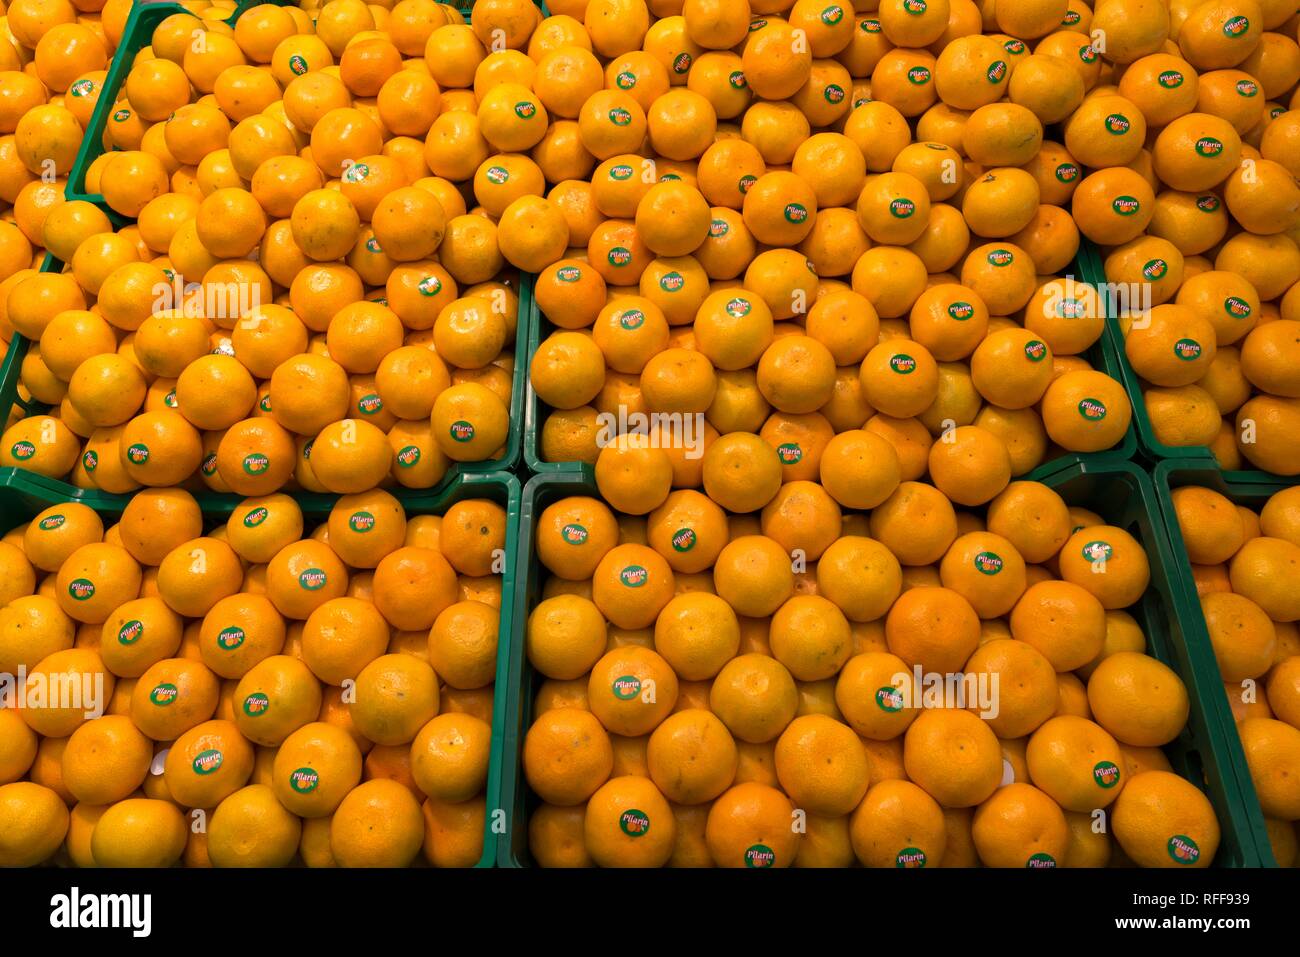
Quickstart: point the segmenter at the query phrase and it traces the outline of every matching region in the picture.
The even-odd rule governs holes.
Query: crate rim
[[[515,576],[516,564],[509,559],[519,547],[522,487],[516,475],[508,471],[462,474],[445,489],[427,491],[422,500],[401,502],[405,511],[420,514],[440,514],[456,502],[475,497],[476,492],[491,488],[499,490],[506,516],[505,565],[502,570],[502,602],[498,617],[499,625],[498,646],[493,689],[493,706],[488,775],[484,790],[485,812],[483,852],[474,868],[495,868],[502,835],[494,825],[494,810],[499,806],[505,754],[503,749],[504,725],[509,713],[509,695],[503,692],[502,678],[507,674],[511,651],[514,641],[517,582]],[[41,477],[17,468],[0,468],[0,491],[10,491],[48,506],[79,501],[106,515],[119,515],[127,502],[119,500],[91,503],[35,480]],[[225,520],[236,503],[223,501],[207,507],[200,503],[205,519]],[[340,496],[315,496],[303,509],[312,513],[326,511]]]
[[[530,475],[561,474],[581,468],[585,463],[575,461],[547,462],[541,458],[540,440],[544,421],[541,402],[532,385],[531,376],[527,376],[525,382],[522,462]],[[1121,443],[1109,449],[1088,453],[1066,453],[1041,463],[1029,472],[1012,478],[1024,481],[1039,481],[1073,465],[1085,462],[1132,462],[1138,454],[1139,442],[1134,421],[1130,421]],[[1117,353],[1116,343],[1104,331],[1094,348],[1101,370],[1122,382],[1122,346]],[[548,324],[534,296],[528,320],[529,336],[527,352],[530,361],[543,340],[543,326]],[[1080,277],[1080,281],[1091,284],[1085,260],[1086,251],[1082,245],[1079,253],[1069,266],[1066,278]]]
[[[1245,867],[1265,866],[1273,860],[1269,855],[1261,816],[1247,804],[1240,780],[1244,762],[1238,743],[1234,754],[1231,740],[1225,740],[1224,714],[1228,712],[1226,701],[1198,693],[1198,673],[1204,670],[1204,651],[1198,651],[1175,629],[1180,585],[1172,564],[1173,556],[1151,477],[1138,463],[1126,461],[1088,461],[1071,463],[1040,481],[1052,488],[1084,476],[1122,476],[1132,484],[1140,511],[1150,527],[1151,541],[1143,542],[1153,566],[1168,569],[1165,585],[1170,593],[1165,609],[1172,619],[1165,639],[1189,659],[1191,674],[1184,675],[1176,662],[1165,662],[1180,674],[1193,704],[1203,715],[1206,738],[1195,742],[1198,751],[1211,753],[1224,798],[1224,806],[1215,808],[1222,834],[1231,830],[1238,842],[1236,852]],[[502,745],[507,754],[514,753],[514,762],[502,761],[503,779],[499,805],[506,815],[506,832],[499,844],[498,866],[507,869],[535,866],[516,857],[513,845],[518,833],[526,834],[527,818],[515,819],[528,789],[522,772],[522,745],[527,729],[522,722],[532,703],[524,698],[524,669],[528,667],[522,637],[512,654],[509,681],[512,711],[507,717]],[[576,469],[534,474],[524,486],[520,545],[517,557],[516,622],[522,632],[530,610],[533,541],[540,493],[553,488],[571,488],[571,494],[591,495],[595,476],[589,465]]]
[[[1140,380],[1127,357],[1124,337],[1117,317],[1109,314],[1105,296],[1098,295],[1104,319],[1104,335],[1110,342],[1120,380],[1124,387],[1132,407],[1132,427],[1136,432],[1138,454],[1153,464],[1168,461],[1209,461],[1229,482],[1263,484],[1279,481],[1286,482],[1288,477],[1256,469],[1226,470],[1220,469],[1209,446],[1168,446],[1157,439],[1146,407]],[[1108,284],[1101,247],[1084,237],[1081,241],[1079,261],[1084,281],[1100,291]]]
[[[1170,543],[1186,606],[1185,621],[1208,646],[1210,640],[1185,543],[1173,504],[1172,495],[1174,488],[1189,485],[1207,488],[1224,495],[1238,505],[1240,498],[1265,499],[1280,491],[1300,485],[1300,479],[1292,480],[1266,473],[1268,481],[1242,481],[1232,477],[1235,473],[1219,469],[1213,457],[1208,454],[1197,458],[1164,459],[1156,465],[1152,474],[1152,482]],[[1259,801],[1242,752],[1240,786],[1254,808],[1259,809]],[[1276,866],[1266,832],[1260,849],[1272,866]],[[1233,744],[1240,750],[1240,741],[1234,721],[1230,723],[1230,737]],[[1175,486],[1174,479],[1190,479]]]

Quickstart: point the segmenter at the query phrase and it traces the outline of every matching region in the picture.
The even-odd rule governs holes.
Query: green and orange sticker
[[[310,591],[317,591],[323,588],[327,583],[327,576],[326,572],[318,568],[310,568],[303,571],[298,577],[299,584],[304,589]]]
[[[244,457],[242,463],[242,467],[246,474],[253,476],[263,475],[269,468],[270,464],[269,457],[262,453],[251,453]]]
[[[650,830],[650,820],[647,814],[639,809],[632,808],[622,812],[619,819],[620,830],[629,837],[638,838],[644,836]]]
[[[1245,15],[1237,15],[1229,18],[1225,21],[1223,29],[1224,35],[1232,39],[1238,38],[1246,34],[1250,28],[1250,21]]]
[[[798,463],[803,458],[802,448],[796,443],[784,443],[776,447],[777,456],[784,465],[793,465]]]
[[[927,856],[923,850],[915,847],[907,847],[897,852],[895,863],[896,868],[903,869],[918,869],[925,868],[927,863]]]
[[[1132,216],[1139,212],[1141,205],[1138,199],[1129,195],[1122,195],[1113,199],[1112,206],[1115,213],[1120,216],[1125,217]]]
[[[1111,113],[1105,119],[1104,124],[1107,132],[1113,135],[1123,135],[1129,132],[1132,125],[1130,119],[1122,113]]]
[[[1081,551],[1084,558],[1090,562],[1103,561],[1101,562],[1109,561],[1113,555],[1113,549],[1111,545],[1105,541],[1097,540],[1085,544]]]
[[[639,678],[633,675],[624,675],[615,679],[612,685],[612,692],[617,699],[624,701],[628,701],[637,697],[641,691],[641,683]]]
[[[208,775],[214,773],[221,767],[224,758],[222,751],[215,749],[208,749],[201,752],[193,759],[192,766],[194,772],[199,775]]]
[[[1216,138],[1208,136],[1198,138],[1194,148],[1196,153],[1200,156],[1206,158],[1213,158],[1218,156],[1224,151],[1224,144]]]
[[[314,769],[307,767],[301,767],[292,771],[289,777],[289,783],[292,790],[300,794],[309,794],[318,788],[320,778],[319,773]]]
[[[1189,836],[1177,834],[1170,837],[1167,843],[1167,852],[1172,860],[1181,865],[1191,865],[1196,863],[1200,856],[1200,849],[1197,843]]]
[[[767,869],[775,866],[775,852],[771,847],[757,842],[746,849],[744,858],[746,867],[753,869]]]
[[[892,200],[889,206],[891,215],[899,219],[906,219],[911,217],[915,213],[916,207],[916,203],[911,199],[904,197],[899,197]]]
[[[1145,278],[1152,281],[1157,281],[1162,279],[1168,274],[1168,263],[1163,259],[1158,258],[1148,261],[1143,267],[1142,272]]]
[[[620,582],[625,586],[631,588],[637,588],[642,587],[648,582],[648,570],[643,566],[635,565],[629,565],[622,569],[619,575]]]
[[[1224,303],[1225,310],[1229,316],[1235,319],[1242,319],[1249,318],[1252,313],[1252,309],[1249,303],[1238,297],[1228,297]]]
[[[1107,414],[1106,406],[1100,399],[1085,397],[1078,402],[1077,410],[1084,419],[1091,422],[1098,422],[1105,418]]]
[[[84,601],[88,600],[94,596],[96,589],[94,583],[88,579],[84,578],[77,578],[70,582],[68,588],[68,593],[70,597],[77,601]]]
[[[1119,767],[1113,762],[1104,760],[1095,764],[1093,770],[1093,781],[1100,787],[1104,789],[1110,789],[1116,786],[1119,782],[1121,774]]]
[[[144,629],[143,623],[137,619],[133,619],[126,622],[119,628],[117,637],[120,644],[126,646],[134,644],[143,635]]]
[[[891,713],[895,713],[902,710],[904,706],[904,697],[900,689],[890,686],[883,686],[877,690],[874,697],[877,705],[881,710]]]

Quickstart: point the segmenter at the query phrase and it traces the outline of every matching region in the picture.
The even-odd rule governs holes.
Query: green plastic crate
[[[41,413],[47,410],[47,406],[33,399],[22,399],[18,393],[18,386],[21,376],[21,366],[30,345],[30,340],[14,331],[11,337],[3,358],[0,362],[0,406],[6,418],[16,410],[20,417]],[[45,253],[39,272],[63,272],[64,265],[51,254]]]
[[[1223,867],[1259,867],[1271,862],[1261,816],[1250,807],[1254,796],[1241,788],[1244,760],[1239,744],[1225,733],[1231,721],[1211,651],[1186,630],[1183,587],[1150,479],[1136,466],[1127,462],[1084,462],[1071,465],[1042,480],[1072,504],[1092,509],[1110,523],[1129,531],[1144,545],[1151,567],[1151,586],[1132,612],[1147,636],[1149,652],[1174,669],[1187,685],[1191,706],[1187,729],[1164,749],[1176,771],[1205,790],[1216,811],[1222,834],[1215,865]],[[499,845],[500,867],[532,866],[527,837],[527,817],[537,802],[523,778],[521,745],[533,718],[532,703],[538,680],[527,661],[522,639],[513,643],[507,684],[510,701],[505,727],[501,805],[506,814],[507,836]],[[525,486],[515,593],[515,620],[521,633],[543,587],[545,573],[534,555],[533,532],[540,512],[557,499],[572,495],[599,495],[589,473],[557,472],[536,476]]]
[[[533,312],[533,274],[520,273],[518,322],[515,338],[515,361],[512,373],[512,393],[510,422],[504,453],[501,457],[480,462],[452,463],[444,477],[432,490],[410,489],[395,485],[388,490],[403,502],[448,489],[460,475],[489,474],[514,471],[519,464],[524,425],[519,409],[527,378],[527,349],[529,330],[526,317]],[[44,413],[48,407],[34,401],[19,399],[18,392],[22,362],[31,344],[26,338],[15,333],[0,365],[0,407],[7,413],[16,407],[24,416]],[[125,501],[130,495],[116,496],[92,490],[81,490],[69,483],[32,475],[43,483],[51,483],[54,488],[69,496],[91,491],[107,500],[119,498]],[[240,496],[204,491],[196,494],[201,505],[222,500],[238,503]],[[48,253],[40,270],[44,272],[61,272],[65,266]],[[295,497],[302,501],[308,500],[311,493],[296,493]]]
[[[1297,484],[1296,480],[1288,480],[1263,473],[1270,481],[1242,481],[1235,478],[1238,473],[1221,471],[1211,456],[1198,459],[1186,458],[1159,462],[1154,471],[1153,481],[1184,593],[1181,621],[1183,626],[1206,650],[1214,670],[1213,678],[1222,685],[1200,603],[1186,547],[1172,502],[1172,489],[1190,485],[1204,487],[1221,493],[1234,503],[1258,511],[1272,495]],[[1252,815],[1258,819],[1258,826],[1263,829],[1263,819],[1243,754],[1241,758],[1242,776],[1241,788],[1247,798]],[[1240,742],[1229,710],[1228,717],[1228,736],[1234,749],[1241,752]],[[1266,832],[1262,839],[1262,848],[1269,864],[1274,864]]]
[[[581,471],[581,463],[569,462],[558,463],[546,462],[541,457],[540,432],[551,409],[537,397],[529,378],[526,383],[524,425],[523,462],[533,475]],[[1018,479],[1041,481],[1046,477],[1081,462],[1127,462],[1135,457],[1138,447],[1137,435],[1132,422],[1119,445],[1111,449],[1093,453],[1066,453],[1044,462]],[[1123,370],[1122,347],[1117,353],[1114,340],[1104,335],[1085,355],[1092,367],[1120,380]],[[527,354],[531,360],[540,343],[556,329],[541,313],[534,300],[532,313],[529,318],[530,338]],[[1092,282],[1083,251],[1072,267],[1083,282]]]
[[[513,642],[516,586],[515,569],[509,558],[517,551],[520,534],[521,487],[515,476],[505,473],[483,473],[459,476],[445,488],[406,498],[403,503],[408,516],[445,513],[451,505],[468,498],[486,498],[502,506],[507,514],[505,551],[499,631],[500,638],[493,699],[492,744],[486,792],[487,809],[483,853],[476,867],[493,867],[499,853],[500,827],[495,827],[492,809],[498,806],[506,752],[500,747],[504,740],[509,695],[505,693]],[[76,501],[94,509],[112,522],[119,517],[130,496],[106,496],[96,492],[67,494],[50,487],[37,476],[14,468],[0,468],[0,530],[8,532],[51,505]],[[310,529],[325,521],[337,496],[310,495],[297,498]],[[201,502],[206,527],[225,523],[239,499]]]
[[[109,209],[102,196],[85,192],[85,177],[89,166],[106,151],[104,140],[107,123],[138,52],[150,44],[153,32],[162,21],[175,14],[193,15],[191,11],[171,0],[134,0],[121,39],[109,65],[99,98],[93,111],[80,148],[69,175],[65,192],[65,199],[90,201],[100,207],[117,226],[132,220]],[[225,22],[232,27],[247,9],[267,3],[283,6],[297,5],[293,0],[241,0],[232,14]]]
[[[1213,454],[1207,446],[1191,446],[1183,447],[1166,445],[1157,439],[1145,404],[1140,378],[1133,369],[1126,355],[1124,337],[1117,317],[1106,314],[1104,337],[1108,340],[1116,365],[1111,374],[1123,383],[1133,408],[1133,427],[1136,432],[1138,448],[1142,456],[1154,463],[1170,460],[1216,463]],[[1102,254],[1096,245],[1085,239],[1082,243],[1079,257],[1080,271],[1085,281],[1100,288],[1107,282]],[[1232,483],[1269,484],[1287,479],[1259,470],[1220,470],[1225,478]],[[1101,304],[1104,311],[1108,307],[1107,297],[1101,296]]]
[[[121,40],[109,66],[100,95],[68,179],[65,195],[68,200],[85,200],[98,205],[118,227],[132,220],[108,208],[101,194],[86,193],[85,180],[87,171],[92,163],[106,151],[104,140],[106,127],[126,78],[138,52],[150,44],[153,32],[162,21],[175,14],[193,14],[183,6],[171,0],[134,0]],[[296,0],[240,0],[235,10],[224,22],[233,27],[246,10],[267,3],[283,6],[297,6]],[[461,6],[459,11],[468,23],[471,7]],[[545,16],[550,16],[546,5],[539,0],[536,4]]]

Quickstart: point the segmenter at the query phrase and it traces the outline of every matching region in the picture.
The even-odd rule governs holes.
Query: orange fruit
[[[1174,774],[1164,770],[1150,770],[1136,775],[1128,781],[1115,804],[1112,816],[1114,834],[1123,851],[1141,867],[1208,867],[1214,858],[1219,842],[1220,828],[1208,799],[1193,785]]]
[[[1001,750],[995,735],[983,719],[970,711],[926,709],[922,711],[906,730],[904,741],[904,763],[909,778],[920,786],[944,807],[972,807],[982,803],[997,789],[1003,773]]]
[[[241,736],[233,723],[225,720],[211,720],[195,726],[178,737],[168,751],[163,775],[165,784],[173,799],[184,806],[212,808],[246,784],[253,769],[253,747]]]
[[[633,646],[607,652],[592,668],[588,683],[588,700],[592,712],[609,731],[625,736],[635,736],[651,732],[671,712],[678,695],[678,679],[664,658],[650,649]]]
[[[78,801],[93,805],[113,804],[126,798],[143,783],[153,758],[153,745],[125,715],[106,715],[101,718],[84,724],[71,735],[63,754],[63,785]]]
[[[749,868],[786,867],[792,865],[802,838],[790,825],[794,808],[789,798],[772,786],[750,781],[735,785],[716,799],[709,811],[705,832],[709,852],[715,865],[722,867]]]
[[[760,744],[777,738],[794,717],[797,706],[797,693],[793,678],[783,665],[766,655],[744,654],[726,663],[715,679],[710,694],[710,709],[721,718],[733,735],[743,741]]]
[[[331,849],[341,867],[406,867],[422,849],[424,836],[424,819],[418,802],[408,787],[395,781],[374,778],[357,786],[344,797],[331,819],[330,830]]]
[[[772,617],[769,638],[773,656],[788,668],[795,678],[802,681],[815,681],[829,678],[838,672],[851,653],[851,641],[848,621],[835,604],[818,595],[796,595],[784,603]]]
[[[662,722],[650,736],[646,754],[650,777],[669,800],[679,804],[695,805],[708,803],[728,789],[734,780],[737,764],[736,745],[725,725],[708,710],[689,709],[674,713]]]
[[[600,561],[594,572],[593,599],[607,619],[619,627],[638,628],[650,625],[670,599],[674,590],[672,570],[659,554],[646,546],[635,544],[623,544],[610,549]]]
[[[669,601],[657,617],[654,628],[654,646],[681,680],[700,681],[715,677],[724,664],[735,656],[740,644],[740,627],[735,614],[727,603],[715,595],[704,593],[679,594]]]
[[[1186,723],[1189,706],[1187,692],[1180,678],[1166,665],[1147,655],[1120,651],[1105,657],[1088,679],[1089,704],[1098,723],[1124,744],[1139,747],[1158,747],[1174,739]]]
[[[882,543],[905,566],[929,565],[941,559],[957,536],[956,516],[950,501],[933,487],[919,482],[903,481],[885,501],[872,511],[870,522],[871,536]]]
[[[588,711],[571,708],[559,708],[544,712],[529,729],[524,744],[524,770],[530,787],[548,803],[563,806],[581,805],[608,780],[613,766],[613,753],[608,735],[598,719]]]
[[[931,478],[937,488],[955,503],[969,506],[983,504],[995,498],[1009,483],[1011,476],[1010,456],[1002,439],[992,432],[977,426],[960,426],[947,432],[930,447],[929,462]]]
[[[1128,782],[1122,773],[1124,761],[1117,742],[1100,726],[1086,719],[1071,715],[1062,715],[1051,719],[1038,728],[1029,739],[1026,754],[1030,776],[1034,784],[1050,796],[1065,810],[1082,812],[1110,805]]]
[[[782,787],[800,807],[813,813],[835,816],[846,814],[858,805],[867,791],[869,771],[866,753],[857,737],[849,727],[825,715],[806,715],[794,719],[778,739],[775,753],[776,771]]]
[[[1260,677],[1272,664],[1276,642],[1276,631],[1266,611],[1247,597],[1229,592],[1210,593],[1201,598],[1201,606],[1217,663],[1225,681],[1234,683]]]
[[[998,789],[989,800],[977,808],[972,823],[972,838],[981,861],[987,866],[1037,869],[1063,866],[1069,845],[1069,828],[1064,814],[1056,803],[1042,791],[1027,783],[1017,782]]]
[[[903,592],[890,610],[885,622],[886,637],[890,650],[910,665],[918,665],[925,670],[943,673],[959,671],[978,645],[980,620],[971,605],[956,592],[944,587],[923,586],[909,589]]]
[[[314,720],[320,714],[322,700],[319,682],[302,661],[287,655],[273,655],[253,666],[240,680],[234,692],[236,708],[234,720],[243,735],[262,747],[278,747],[293,732]]]
[[[1015,638],[1026,642],[1043,654],[1058,672],[1070,671],[1091,662],[1102,649],[1106,631],[1105,606],[1093,594],[1079,584],[1068,581],[1042,581],[1030,586],[1020,598],[1010,616],[1011,631]]]
[[[853,813],[850,822],[850,833],[854,852],[858,860],[866,867],[915,868],[937,865],[946,851],[947,839],[943,813],[938,804],[922,789],[907,780],[883,780],[872,785],[863,801]]]
[[[96,866],[129,867],[170,867],[179,860],[185,848],[188,829],[185,816],[171,800],[130,798],[107,807],[94,826],[91,836],[90,852]]]
[[[1026,642],[995,639],[982,644],[966,663],[966,672],[981,675],[996,675],[1000,692],[998,713],[985,719],[993,732],[1003,739],[1019,738],[1031,733],[1053,716],[1058,705],[1058,692],[1054,669],[1050,661]]]
[[[641,867],[662,866],[671,857],[676,833],[675,820],[667,800],[649,779],[631,776],[613,777],[600,787],[588,801],[584,824],[584,835],[587,849],[596,864],[608,867]]]

